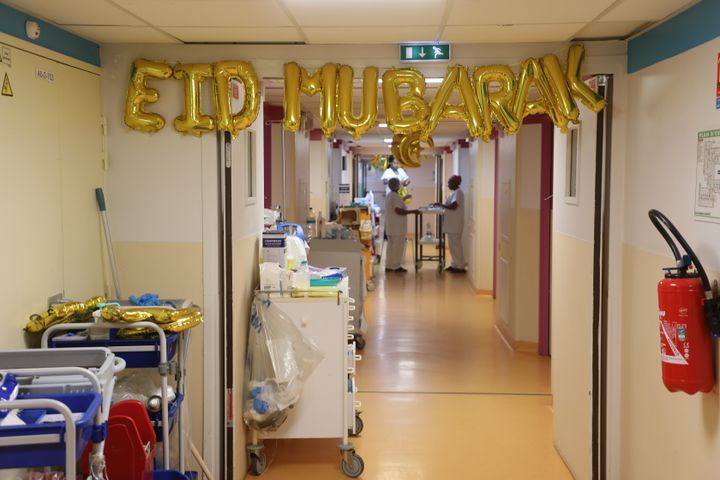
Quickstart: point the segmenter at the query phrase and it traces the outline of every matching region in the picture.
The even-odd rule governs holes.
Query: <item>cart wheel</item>
[[[360,476],[364,470],[364,463],[361,457],[353,451],[349,454],[352,460],[352,465],[348,465],[348,464],[344,458],[341,462],[341,466],[343,473],[347,476],[352,478],[356,478]]]
[[[350,433],[351,436],[358,436],[363,431],[364,425],[363,421],[359,414],[355,414],[355,431],[354,433]],[[352,429],[349,431],[352,432]]]
[[[356,335],[354,338],[356,349],[360,350],[364,349],[366,345],[366,341],[362,335]]]
[[[258,476],[262,474],[265,470],[267,466],[267,460],[265,455],[262,451],[257,453],[250,453],[250,470],[253,475]]]

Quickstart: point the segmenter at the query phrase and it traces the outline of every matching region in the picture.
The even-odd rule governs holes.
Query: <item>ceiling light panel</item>
[[[630,1],[620,2],[599,20],[605,21],[658,21],[689,5],[696,3],[696,1],[680,0],[634,0]]]
[[[144,0],[113,0],[153,25],[181,27],[214,27],[218,26],[231,27],[246,27],[292,26],[291,21],[279,6],[275,0],[260,0],[226,1],[208,0],[204,1]]]
[[[437,31],[437,27],[418,27],[397,26],[393,27],[330,27],[326,28],[308,27],[302,28],[310,43],[319,44],[370,44],[399,43],[410,39],[433,38]]]
[[[75,25],[144,25],[146,24],[109,2],[95,0],[91,1],[85,0],[24,0],[3,2],[22,11],[31,12],[39,12],[34,15],[60,25],[70,24]]]
[[[571,1],[563,0],[504,0],[499,2],[484,0],[456,0],[453,4],[448,18],[447,25],[463,25],[468,26],[477,25],[512,24],[574,23],[590,22],[611,5],[614,0],[575,0]]]
[[[573,23],[575,24],[535,25],[491,26],[448,26],[443,30],[442,41],[472,43],[489,43],[558,42],[567,41],[574,37],[576,33],[586,25],[582,23]]]
[[[282,0],[300,26],[322,27],[343,24],[355,26],[384,26],[401,25],[424,26],[436,26],[442,17],[445,4],[445,0],[345,0],[341,1],[333,0]]]

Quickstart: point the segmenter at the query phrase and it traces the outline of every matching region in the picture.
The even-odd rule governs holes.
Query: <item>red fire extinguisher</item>
[[[691,394],[698,392],[711,392],[714,386],[713,334],[720,332],[720,317],[718,313],[718,301],[715,297],[704,269],[698,258],[673,224],[658,210],[649,210],[649,217],[670,247],[677,262],[675,267],[664,268],[665,278],[658,283],[659,324],[663,383],[670,392],[682,391]],[[667,231],[675,237],[687,254],[682,255]]]

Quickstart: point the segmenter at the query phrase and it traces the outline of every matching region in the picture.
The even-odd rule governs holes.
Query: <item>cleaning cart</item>
[[[74,323],[53,325],[44,332],[41,342],[43,348],[60,349],[78,347],[105,347],[126,361],[127,368],[147,368],[157,369],[160,375],[161,382],[159,414],[152,418],[158,441],[162,441],[162,462],[164,470],[170,470],[170,428],[177,422],[179,433],[179,468],[183,470],[185,462],[184,426],[182,421],[181,406],[184,397],[185,355],[189,342],[189,330],[178,333],[166,334],[156,323],[147,321],[124,324],[105,322],[99,320],[93,323]],[[139,339],[118,338],[115,334],[121,328],[149,328],[157,334],[157,338]],[[168,397],[168,375],[174,375],[177,382],[176,397],[171,406]],[[93,338],[75,333],[53,336],[61,332],[76,332],[78,331],[108,332],[107,338]]]
[[[0,426],[0,468],[23,468],[58,465],[65,465],[66,478],[75,478],[76,462],[88,443],[92,440],[93,446],[90,461],[90,478],[104,480],[104,460],[103,451],[110,405],[116,374],[124,368],[125,362],[105,348],[74,348],[63,351],[41,350],[16,350],[0,351],[0,363],[3,377],[13,376],[18,394],[16,400],[1,403],[4,409],[17,409],[16,414],[21,421],[17,425]]]

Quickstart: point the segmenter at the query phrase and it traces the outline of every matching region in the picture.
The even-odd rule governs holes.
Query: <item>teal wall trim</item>
[[[96,66],[100,66],[100,58],[99,45],[68,32],[48,23],[0,3],[0,32],[19,38],[26,41]],[[36,40],[32,40],[27,37],[25,31],[26,19],[36,21],[40,26],[42,35]]]
[[[697,4],[665,22],[633,39],[628,42],[628,73],[632,73],[681,53],[720,36],[720,0],[703,0]]]

